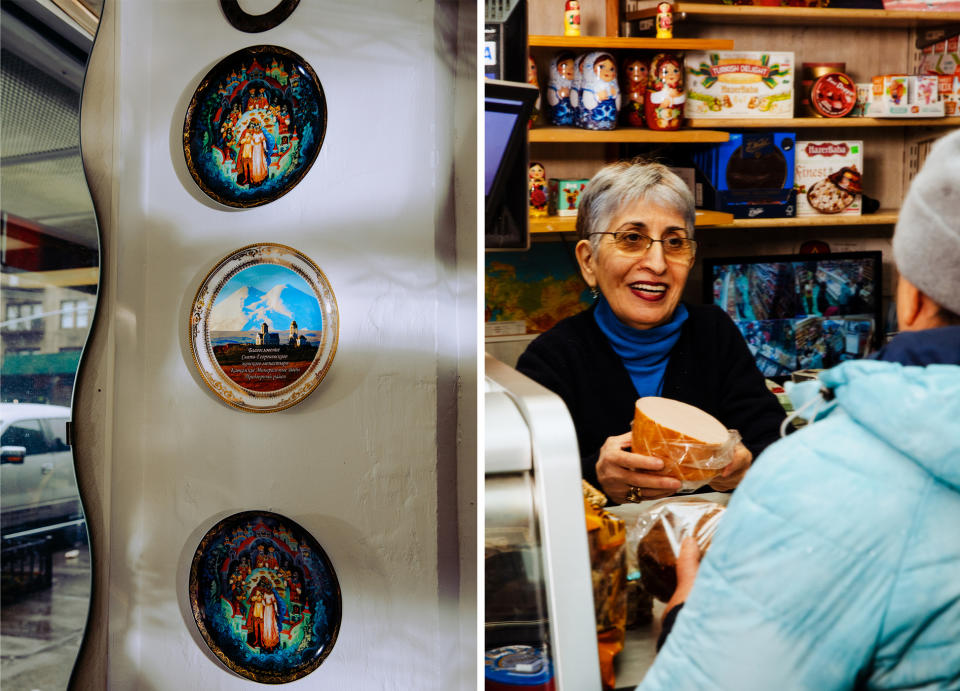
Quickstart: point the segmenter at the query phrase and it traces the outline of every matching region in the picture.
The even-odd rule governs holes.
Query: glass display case
[[[561,398],[491,356],[487,355],[485,365],[485,599],[484,659],[486,689],[570,689],[586,691],[600,688],[600,681],[592,588],[581,484],[579,455],[573,424]]]

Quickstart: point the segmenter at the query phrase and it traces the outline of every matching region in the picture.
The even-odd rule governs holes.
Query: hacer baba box
[[[861,177],[863,170],[863,142],[846,140],[796,141],[794,183],[797,190],[797,216],[819,216],[825,214],[850,215],[860,215],[862,203]]]

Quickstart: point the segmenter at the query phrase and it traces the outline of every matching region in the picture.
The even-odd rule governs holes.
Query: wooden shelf
[[[587,36],[571,37],[547,35],[529,35],[528,40],[529,47],[567,48],[572,50],[599,49],[662,50],[728,50],[734,47],[733,39],[687,39],[681,38],[667,39],[645,38],[627,38],[604,36]]]
[[[531,234],[558,233],[570,233],[575,232],[576,216],[547,216],[543,217],[529,217],[529,230]]]
[[[590,130],[571,127],[543,127],[529,130],[528,134],[529,142],[607,143],[717,143],[729,141],[729,133],[724,131],[700,129],[684,129],[669,131],[660,131],[643,128],[620,128],[612,130]]]
[[[838,216],[828,215],[813,217],[742,219],[733,218],[732,214],[708,210],[697,210],[696,228],[735,228],[829,227],[880,225],[892,225],[896,223],[899,213],[895,210],[880,210],[875,214],[858,216]],[[528,222],[531,234],[566,233],[575,233],[576,216],[549,216],[545,217],[531,217]]]
[[[701,227],[722,226],[730,224],[735,220],[732,214],[728,213],[710,210],[702,210],[698,209],[696,212],[696,218],[695,227],[699,228]]]
[[[896,223],[899,214],[896,210],[881,210],[876,213],[858,216],[838,216],[828,215],[813,217],[809,216],[786,218],[733,219],[729,225],[722,227],[737,228],[774,228],[797,227],[832,227],[878,225],[892,225]]]
[[[775,25],[792,26],[800,25],[837,27],[838,26],[900,29],[922,27],[934,27],[960,22],[960,12],[905,11],[832,8],[780,7],[679,2],[674,5],[674,17],[696,20],[704,19],[713,23]],[[628,20],[652,15],[646,12],[627,15]]]
[[[960,127],[960,117],[908,118],[888,118],[854,117],[832,118],[804,117],[800,118],[766,119],[751,119],[690,118],[684,122],[688,128],[733,129],[759,128],[768,129],[787,129],[849,127],[859,128],[916,126],[937,127]]]
[[[529,217],[529,231],[534,234],[553,233],[567,233],[576,231],[576,216],[548,216],[544,217]],[[728,213],[697,209],[696,214],[696,228],[726,225],[734,221],[733,215]]]

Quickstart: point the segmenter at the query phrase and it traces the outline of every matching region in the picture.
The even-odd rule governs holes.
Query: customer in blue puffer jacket
[[[692,566],[696,581],[640,690],[699,690],[960,689],[960,131],[937,142],[903,204],[892,244],[900,276],[896,298],[900,333],[873,359],[843,363],[791,392],[809,400],[816,422],[770,446],[740,484],[697,574],[695,544],[688,540],[679,560]],[[677,600],[689,589],[689,574],[680,572]]]

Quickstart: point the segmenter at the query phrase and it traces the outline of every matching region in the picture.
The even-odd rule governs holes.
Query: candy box
[[[581,192],[589,181],[589,179],[566,179],[550,178],[548,182],[549,194],[549,211],[550,215],[569,216],[576,216]]]
[[[795,57],[793,52],[755,51],[690,51],[685,54],[686,97],[685,112],[687,118],[792,118],[794,112]]]
[[[693,158],[704,179],[704,206],[733,214],[738,218],[775,217],[791,217],[795,215],[794,168],[795,133],[789,132],[776,132],[755,131],[731,134],[728,142],[717,144],[695,153]]]
[[[794,179],[797,192],[797,216],[844,215],[861,215],[862,202],[863,141],[818,140],[814,141],[797,141],[795,155],[796,166]]]
[[[872,117],[942,117],[945,113],[945,102],[939,98],[938,87],[939,76],[935,75],[878,75],[873,78],[871,99],[866,108],[866,115]]]

